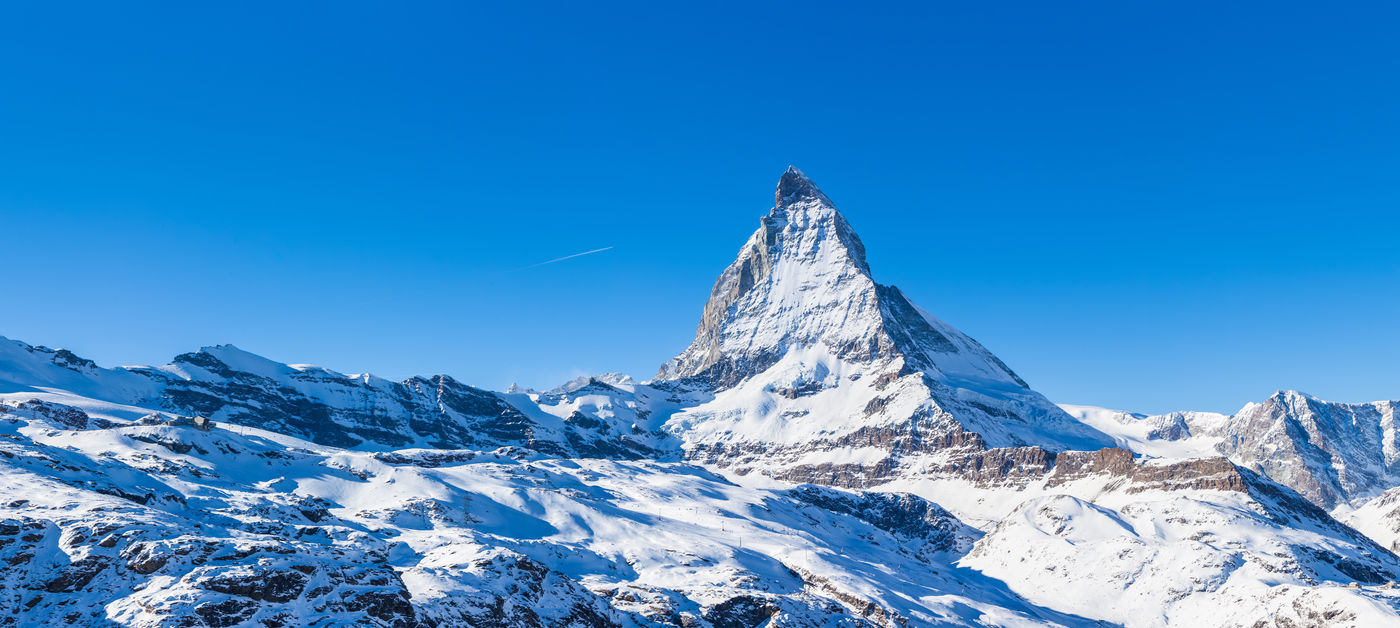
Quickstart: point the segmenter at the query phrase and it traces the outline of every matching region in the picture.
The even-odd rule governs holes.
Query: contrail
[[[614,248],[613,246],[609,246],[601,248],[574,254],[522,267],[521,270],[533,268],[562,261],[577,257],[604,251]]]

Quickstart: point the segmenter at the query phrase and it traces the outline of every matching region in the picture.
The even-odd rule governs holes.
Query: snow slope
[[[1222,452],[1218,447],[1222,441],[1220,437],[1201,435],[1196,432],[1207,433],[1230,418],[1226,415],[1200,412],[1178,412],[1161,415],[1143,415],[1091,406],[1060,404],[1061,408],[1080,421],[1112,437],[1116,445],[1142,455],[1164,458],[1196,458],[1220,456]],[[1190,429],[1194,425],[1197,431]]]
[[[979,534],[922,499],[896,494],[854,494],[810,485],[783,489],[746,487],[702,468],[676,463],[545,458],[524,452],[421,450],[354,452],[251,428],[154,423],[89,430],[61,430],[44,420],[5,415],[0,421],[0,560],[9,560],[0,625],[62,623],[138,625],[338,622],[392,626],[443,625],[749,626],[771,620],[780,625],[1083,625],[1087,621],[1028,603],[996,581],[952,563]]]
[[[50,401],[45,408],[0,414],[0,559],[11,563],[0,622],[139,625],[337,622],[382,625],[622,626],[1015,625],[1088,625],[1100,620],[1139,627],[1201,619],[1200,609],[1226,608],[1245,625],[1261,618],[1331,614],[1336,626],[1400,620],[1388,583],[1400,569],[1400,560],[1288,490],[1216,458],[1182,462],[1134,460],[1125,450],[1062,453],[1051,473],[1019,485],[978,485],[950,478],[905,478],[869,493],[730,475],[679,462],[555,458],[525,449],[353,451],[229,423],[202,430],[187,419],[156,415],[135,422],[68,429],[82,411]],[[1130,592],[1112,607],[1100,603],[1105,586]],[[916,494],[941,497],[952,512]]]
[[[617,374],[584,377],[547,391],[488,392],[440,375],[395,382],[303,364],[287,365],[221,344],[178,356],[165,366],[104,368],[71,353],[0,338],[0,620],[0,625],[688,626],[693,628],[956,625],[1400,626],[1395,580],[1400,570],[1394,403],[1336,404],[1289,392],[1231,414],[1177,413],[1150,417],[1083,406],[1054,406],[981,345],[872,278],[860,240],[824,193],[793,168],[779,182],[774,207],[715,285],[692,344],[645,383]]]

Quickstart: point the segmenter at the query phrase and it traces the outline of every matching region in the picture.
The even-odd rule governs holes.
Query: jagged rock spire
[[[823,201],[829,204],[831,202],[812,181],[799,169],[794,166],[789,166],[780,179],[775,194],[775,208],[781,208],[805,200],[816,200]]]
[[[871,276],[862,242],[835,206],[801,170],[790,166],[779,179],[773,208],[733,262],[718,278],[690,348],[660,368],[658,379],[704,378],[720,387],[731,386],[775,363],[791,349],[822,344],[839,358],[865,362],[903,358],[909,368],[938,374],[940,365],[960,371],[957,376],[1026,386],[1013,372],[974,341],[919,310],[895,288],[877,285]]]
[[[717,279],[691,347],[661,368],[658,379],[703,377],[720,386],[732,384],[771,365],[791,347],[820,343],[868,356],[885,342],[870,324],[879,320],[875,290],[864,257],[864,247],[834,205],[806,175],[790,166],[778,182],[774,206],[731,264]]]
[[[1033,443],[1056,449],[1108,447],[1112,439],[1078,422],[1031,389],[999,359],[973,339],[915,306],[900,290],[874,282],[860,239],[831,201],[799,169],[789,167],[778,183],[774,206],[715,284],[690,347],[660,368],[656,380],[682,380],[718,393],[736,390],[737,407],[715,406],[680,419],[677,429],[689,429],[696,443],[732,443],[811,442],[847,430],[921,430],[934,442],[1012,446]],[[850,392],[813,399],[832,387]],[[803,431],[821,424],[822,436]],[[761,434],[748,431],[762,423]]]

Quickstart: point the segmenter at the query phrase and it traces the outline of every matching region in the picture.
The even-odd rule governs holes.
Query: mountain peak
[[[1314,401],[1321,401],[1321,400],[1309,394],[1293,389],[1279,389],[1265,401],[1268,403],[1274,403],[1280,405],[1289,406],[1302,405]]]
[[[790,166],[778,181],[775,206],[730,265],[717,279],[691,347],[659,369],[658,379],[677,379],[700,376],[721,387],[731,386],[774,365],[791,350],[823,345],[836,357],[861,363],[882,362],[903,356],[905,367],[967,385],[973,381],[1013,390],[1028,388],[1024,382],[980,345],[915,306],[898,290],[873,281],[861,241],[834,205],[799,168]]]
[[[719,275],[703,313],[695,341],[685,352],[662,367],[657,377],[664,380],[701,376],[717,384],[730,385],[777,362],[791,347],[825,344],[839,351],[869,356],[884,349],[878,325],[879,310],[862,243],[831,201],[798,168],[789,166],[777,185],[775,204],[729,266]]]
[[[657,371],[656,381],[683,380],[724,398],[669,423],[695,442],[724,447],[740,442],[761,443],[775,456],[784,456],[782,447],[833,449],[869,442],[870,430],[907,429],[932,443],[980,443],[999,448],[1032,444],[1055,450],[1094,449],[1114,444],[1111,438],[1078,422],[1036,392],[995,355],[968,336],[916,306],[902,291],[875,282],[860,239],[831,201],[798,168],[790,167],[779,180],[775,205],[716,281],[691,344]],[[822,440],[851,437],[853,441]]]
[[[784,208],[791,204],[795,204],[804,200],[813,200],[824,201],[830,205],[829,200],[821,191],[801,170],[794,166],[789,166],[779,180],[775,194],[775,208]]]
[[[198,352],[182,354],[174,358],[175,364],[191,364],[225,376],[231,376],[236,372],[250,373],[263,377],[277,379],[297,373],[301,371],[291,366],[239,348],[231,344],[220,344],[200,348]]]

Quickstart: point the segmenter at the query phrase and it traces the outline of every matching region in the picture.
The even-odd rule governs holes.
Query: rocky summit
[[[105,368],[72,352],[0,340],[0,626],[677,626],[711,628],[854,626],[1400,626],[1400,468],[1394,402],[1334,403],[1287,390],[1231,415],[1184,411],[1158,416],[1050,402],[980,343],[920,308],[901,289],[876,283],[857,232],[811,178],[790,167],[778,181],[773,205],[714,284],[692,343],[644,383],[618,373],[583,377],[546,391],[489,391],[438,374],[398,381],[267,359],[227,345],[205,347],[157,366]]]
[[[955,475],[980,464],[990,456],[1002,461],[1024,459],[1033,464],[1059,450],[1111,447],[1113,439],[1074,419],[1030,387],[1006,365],[976,341],[916,306],[897,288],[875,283],[860,239],[829,198],[799,170],[790,167],[779,182],[774,205],[732,263],[721,274],[705,306],[695,340],[684,352],[661,367],[657,382],[675,382],[713,394],[706,402],[673,414],[665,427],[682,441],[688,457],[708,463],[794,479],[860,487],[932,468]]]

